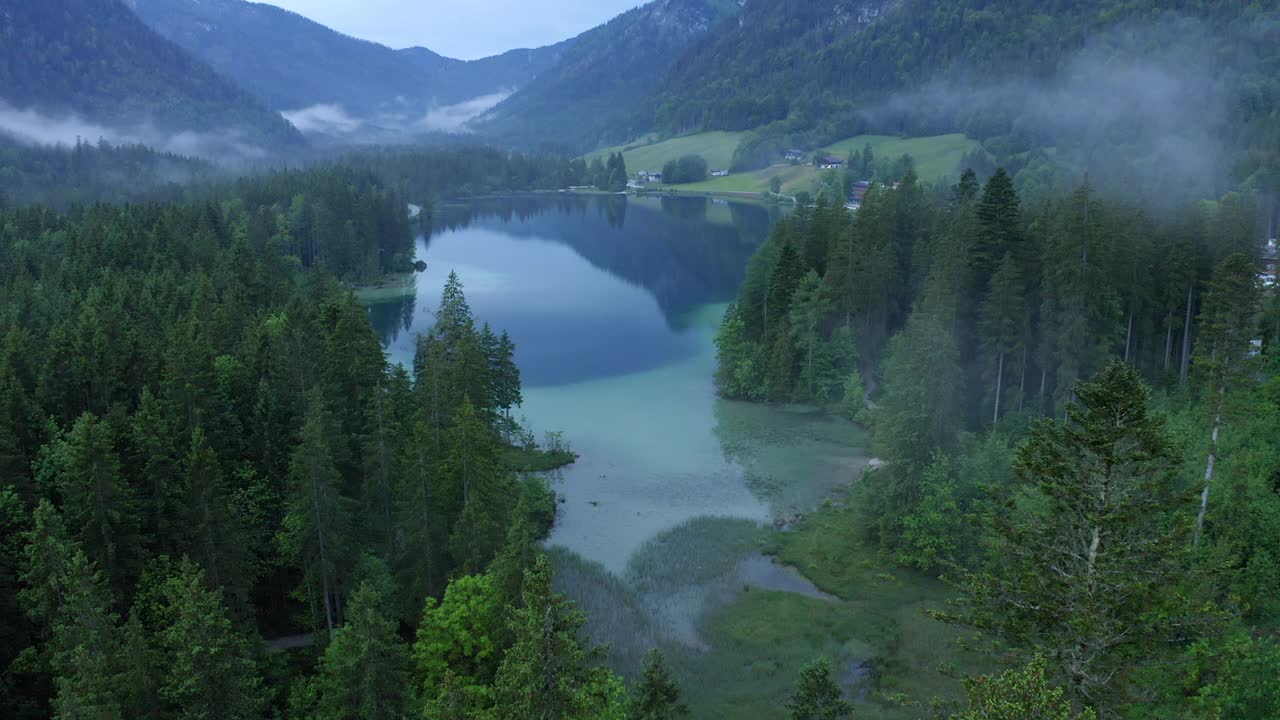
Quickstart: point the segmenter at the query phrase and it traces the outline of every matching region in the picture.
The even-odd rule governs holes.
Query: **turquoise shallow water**
[[[420,242],[418,254],[429,266],[418,278],[416,296],[370,308],[371,317],[393,361],[411,363],[415,334],[428,328],[448,272],[457,271],[477,320],[511,332],[524,382],[525,403],[517,412],[535,432],[561,431],[582,459],[557,474],[554,488],[563,500],[548,545],[556,551],[561,586],[583,604],[592,619],[592,631],[623,649],[664,641],[699,648],[698,622],[748,584],[809,593],[805,584],[760,562],[756,549],[761,529],[817,507],[834,486],[851,483],[865,464],[861,429],[810,408],[743,404],[717,399],[711,379],[715,366],[714,333],[726,303],[735,296],[751,253],[766,236],[773,219],[765,208],[704,200],[523,198],[448,209],[442,229]]]

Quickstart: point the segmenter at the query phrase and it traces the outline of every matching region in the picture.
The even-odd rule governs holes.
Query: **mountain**
[[[612,129],[637,137],[649,131],[664,135],[701,130],[750,130],[735,156],[734,169],[759,168],[779,161],[786,147],[817,148],[860,134],[920,136],[959,132],[982,141],[987,155],[1041,187],[1074,183],[1087,171],[1100,181],[1141,178],[1153,193],[1210,193],[1263,171],[1280,133],[1280,14],[1274,4],[1240,0],[1022,0],[1015,2],[988,0],[746,0],[736,20],[698,38],[634,109],[634,116],[612,119]],[[578,112],[591,113],[593,105],[582,102]]]
[[[295,128],[256,99],[143,24],[120,0],[0,0],[0,98],[6,106],[0,114],[0,127],[23,137],[51,140],[58,129],[79,128],[118,140],[138,141],[189,154],[259,153],[263,147],[278,148],[302,145],[303,140]]]
[[[442,63],[432,59],[440,56],[424,48],[411,48],[398,51],[432,71],[432,85],[439,92],[461,99],[499,94],[506,95],[526,86],[538,76],[554,67],[574,44],[574,40],[566,40],[559,43],[534,49],[516,49],[498,55],[471,61],[462,61],[446,59]]]
[[[629,123],[638,106],[688,48],[739,10],[739,2],[732,0],[655,0],[578,36],[556,64],[472,124],[477,131],[504,141],[528,145],[545,144],[581,150],[612,140],[626,140],[634,129]]]
[[[339,135],[358,134],[364,139],[376,136],[457,129],[460,124],[533,78],[558,59],[564,44],[535,50],[516,50],[497,57],[469,62],[448,58],[422,47],[398,50],[345,35],[297,14],[271,5],[234,0],[125,0],[144,22],[292,118],[302,130]]]
[[[144,22],[282,112],[318,105],[341,104],[347,112],[361,116],[393,108],[396,98],[431,99],[428,88],[429,73],[415,62],[382,45],[346,36],[297,14],[269,5],[233,0],[125,0]]]

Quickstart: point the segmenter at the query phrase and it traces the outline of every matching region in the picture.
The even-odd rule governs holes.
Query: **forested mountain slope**
[[[637,126],[669,132],[692,129],[765,130],[743,147],[743,165],[761,165],[786,143],[817,145],[864,132],[923,135],[959,131],[981,140],[997,140],[991,151],[1003,160],[1036,148],[1069,145],[1078,150],[1135,146],[1134,157],[1195,152],[1194,145],[1220,141],[1228,148],[1259,147],[1274,134],[1279,21],[1272,4],[1245,1],[1176,0],[1172,2],[1099,0],[1077,2],[965,0],[943,3],[932,0],[782,0],[746,3],[738,21],[704,37],[672,68],[654,95],[639,107],[648,114]],[[1258,170],[1258,152],[1232,169],[1237,179]],[[1242,160],[1238,154],[1208,162],[1227,166]],[[1223,168],[1196,167],[1202,174]]]
[[[349,37],[296,14],[270,5],[231,0],[127,0],[127,4],[152,28],[233,79],[278,110],[288,110],[326,103],[344,103],[352,112],[362,112],[379,107],[397,96],[416,97],[426,88],[428,72],[385,46]]]
[[[320,107],[300,120],[304,131],[353,132],[364,124],[393,129],[440,129],[414,126],[434,107],[451,105],[479,97],[514,91],[558,59],[564,44],[533,50],[514,50],[499,56],[470,62],[447,58],[421,46],[397,51],[379,44],[350,37],[294,13],[271,5],[234,0],[126,0],[127,4],[151,27],[236,81],[279,111],[296,111]]]
[[[530,145],[549,144],[587,150],[606,140],[626,140],[636,128],[632,120],[645,96],[692,43],[705,36],[739,9],[734,0],[658,0],[626,13],[575,38],[559,63],[477,121],[476,130],[507,141]]]
[[[301,145],[303,139],[287,121],[169,41],[152,31],[118,0],[3,0],[0,4],[0,100],[19,109],[59,117],[74,114],[82,120],[106,126],[137,128],[130,135],[153,136],[195,131],[206,134],[203,142],[189,142],[193,150],[216,147],[273,148]]]

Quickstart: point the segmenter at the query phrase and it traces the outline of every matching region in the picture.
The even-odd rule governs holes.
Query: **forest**
[[[1280,304],[1261,274],[1270,199],[1248,191],[1186,206],[1166,217],[1101,196],[1085,182],[1069,195],[1025,205],[1002,168],[982,186],[971,171],[952,187],[922,185],[909,169],[898,183],[876,183],[855,215],[823,198],[779,223],[752,261],[737,301],[728,309],[718,336],[717,387],[726,397],[819,404],[870,426],[873,450],[884,465],[856,483],[844,521],[888,562],[943,577],[956,591],[955,605],[935,608],[936,616],[976,632],[974,644],[1023,674],[1005,680],[1058,686],[1062,711],[1033,710],[1029,696],[1003,695],[1021,710],[983,717],[1068,717],[1066,707],[1110,717],[1273,717],[1280,707],[1273,679],[1280,668],[1277,544],[1280,513]]]
[[[986,152],[1021,180],[1065,195],[1087,169],[1107,191],[1141,194],[1146,205],[1174,195],[1180,202],[1219,194],[1247,178],[1276,173],[1277,25],[1274,6],[1249,0],[1168,2],[1099,0],[1069,3],[965,1],[949,3],[821,0],[747,4],[741,15],[691,48],[639,111],[654,131],[671,134],[712,130],[749,131],[735,155],[734,170],[766,168],[790,148],[817,148],[860,133],[922,136],[959,132],[983,142]]]
[[[395,252],[404,221],[403,203],[381,203],[385,190],[340,171],[311,171],[244,181],[226,201],[184,205],[91,206],[59,214],[33,205],[0,212],[0,307],[4,308],[0,364],[0,525],[0,603],[8,621],[0,645],[4,672],[0,695],[11,717],[116,718],[221,717],[456,717],[464,706],[521,719],[548,702],[564,702],[582,717],[619,717],[621,684],[573,634],[581,618],[550,586],[549,568],[535,545],[554,519],[554,501],[544,479],[524,471],[571,461],[564,447],[541,448],[509,415],[522,393],[508,335],[475,323],[458,277],[449,278],[432,333],[420,339],[412,370],[387,364],[361,304],[336,280]],[[340,233],[330,238],[316,219],[336,212],[389,229],[386,246],[362,252]],[[551,651],[565,680],[549,687],[539,681],[539,661]],[[317,641],[302,657],[280,650]]]

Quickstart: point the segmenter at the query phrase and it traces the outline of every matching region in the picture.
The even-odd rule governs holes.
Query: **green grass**
[[[578,454],[565,450],[553,451],[537,449],[530,449],[514,446],[508,446],[502,450],[501,461],[503,467],[516,472],[531,472],[535,473],[548,472],[573,464],[578,458]]]
[[[375,283],[359,284],[355,285],[352,289],[359,301],[366,304],[374,304],[385,302],[396,301],[416,293],[416,276],[414,272],[390,274]]]
[[[784,706],[802,665],[822,654],[835,659],[839,675],[856,697],[855,718],[887,720],[904,720],[930,716],[929,703],[934,697],[953,702],[962,696],[961,683],[944,667],[952,667],[967,675],[990,670],[982,658],[963,651],[955,643],[961,632],[926,615],[926,608],[942,609],[952,592],[935,579],[884,564],[858,537],[858,515],[845,508],[830,508],[810,515],[792,532],[773,535],[772,551],[841,601],[828,602],[788,593],[750,590],[710,618],[703,631],[711,647],[710,653],[673,652],[677,675],[688,679],[684,686],[695,718],[733,717],[754,720],[781,720],[787,716]],[[875,675],[849,687],[851,669],[861,662]]]
[[[776,175],[783,181],[782,193],[789,195],[802,191],[812,192],[819,183],[821,171],[810,165],[780,165],[761,170],[732,174],[726,177],[712,178],[704,182],[673,186],[676,190],[696,192],[748,192],[761,193],[769,191],[772,178]]]
[[[587,156],[588,161],[599,156],[602,160],[612,153],[622,152],[628,172],[633,174],[640,171],[661,171],[666,163],[686,155],[700,155],[708,162],[709,170],[728,168],[732,161],[733,155],[744,133],[715,131],[677,137],[655,142],[650,137],[627,145],[601,149]]]
[[[949,134],[937,136],[911,138],[877,135],[863,135],[845,139],[824,148],[824,152],[843,158],[855,150],[861,151],[868,143],[877,159],[895,159],[905,154],[911,155],[915,159],[917,173],[923,180],[938,181],[957,176],[959,165],[964,154],[980,148],[980,143],[961,134]]]
[[[964,154],[980,148],[981,144],[958,133],[938,136],[913,138],[873,135],[863,135],[845,139],[824,148],[823,152],[844,158],[853,150],[861,150],[869,143],[877,159],[895,159],[907,153],[915,159],[917,173],[925,181],[941,181],[955,177]],[[804,192],[814,193],[821,187],[824,174],[837,171],[823,171],[810,165],[783,165],[736,174],[701,182],[671,187],[680,191],[717,193],[734,192],[762,193],[769,191],[772,178],[777,175],[782,181],[782,193],[788,195]],[[632,167],[628,159],[628,169]]]

